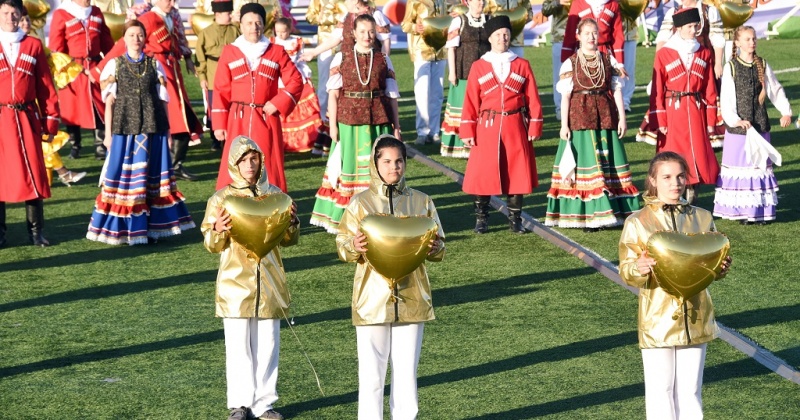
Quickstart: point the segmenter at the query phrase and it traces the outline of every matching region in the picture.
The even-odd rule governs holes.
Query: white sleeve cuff
[[[385,93],[387,97],[394,99],[400,98],[399,89],[396,80],[392,78],[386,78],[386,84]]]

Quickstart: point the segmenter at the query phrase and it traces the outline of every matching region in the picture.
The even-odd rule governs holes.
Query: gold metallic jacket
[[[562,6],[559,0],[544,0],[542,7],[542,14],[547,17],[552,17],[551,27],[552,43],[563,43],[569,9]]]
[[[639,294],[638,332],[640,348],[654,348],[706,343],[717,337],[719,333],[715,319],[713,306],[710,295],[707,289],[688,300],[685,309],[679,306],[678,301],[659,287],[650,275],[640,275],[636,261],[645,249],[649,237],[657,231],[674,230],[685,233],[694,233],[707,232],[716,230],[711,213],[706,210],[691,206],[683,199],[674,214],[677,229],[673,229],[672,215],[663,208],[664,203],[653,197],[645,196],[645,207],[629,216],[625,222],[619,244],[619,272],[621,277],[627,284],[640,289]]]
[[[625,41],[639,41],[639,29],[638,22],[635,20],[632,21],[624,16],[622,20],[623,26],[623,31],[625,35]]]
[[[221,233],[214,231],[217,211],[226,196],[254,196],[248,184],[240,174],[235,163],[249,150],[261,151],[253,141],[241,135],[233,140],[230,151],[228,169],[233,182],[217,192],[209,199],[201,229],[204,239],[204,245],[211,253],[220,253],[220,265],[216,285],[216,316],[227,318],[246,318],[255,317],[268,319],[285,318],[289,313],[290,295],[287,287],[285,274],[278,246],[260,261],[256,261],[241,246],[230,239],[229,230]],[[282,192],[279,188],[268,183],[267,174],[262,162],[261,174],[255,188],[258,196]],[[280,245],[285,246],[296,245],[299,235],[299,225],[291,225],[287,231]]]
[[[419,60],[426,61],[430,61],[443,60],[447,58],[447,53],[445,47],[437,52],[431,47],[426,44],[420,34],[416,33],[415,25],[422,22],[425,18],[430,17],[447,16],[449,7],[444,0],[409,0],[406,5],[406,11],[401,26],[403,32],[409,34],[410,40],[408,46],[409,52],[412,62]]]
[[[392,300],[392,291],[387,280],[371,268],[362,255],[354,250],[353,241],[359,228],[361,219],[370,214],[379,213],[389,214],[389,204],[388,189],[379,176],[372,156],[370,162],[371,183],[369,189],[353,196],[339,224],[339,231],[336,240],[339,257],[342,261],[357,263],[353,286],[352,307],[352,321],[355,326],[398,322],[403,323],[413,323],[433,320],[435,317],[432,305],[431,290],[425,264],[404,278],[397,281],[399,299]],[[438,252],[428,256],[426,260],[437,262],[442,260],[445,254],[444,235],[439,218],[432,200],[425,194],[407,187],[404,178],[400,180],[393,195],[394,214],[404,216],[424,216],[431,217],[439,227],[440,246]]]
[[[306,17],[307,23],[318,26],[318,38],[317,45],[321,44],[330,36],[332,32],[340,22],[341,18],[347,9],[337,0],[311,0],[308,6]]]

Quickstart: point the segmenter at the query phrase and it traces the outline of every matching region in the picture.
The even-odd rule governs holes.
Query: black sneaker
[[[249,414],[249,409],[245,407],[238,407],[240,408],[235,408],[230,410],[230,414],[229,415],[228,420],[247,420],[249,419],[248,412]]]
[[[70,152],[69,157],[69,159],[76,159],[80,158],[80,149],[75,147],[73,147]]]

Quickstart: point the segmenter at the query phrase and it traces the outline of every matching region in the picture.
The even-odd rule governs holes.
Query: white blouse
[[[574,86],[573,77],[568,77],[559,80],[556,85],[556,90],[563,95],[572,93]],[[614,91],[621,90],[625,82],[622,78],[614,74],[611,79],[611,90]],[[572,60],[568,59],[562,63],[559,74],[562,75],[573,71]],[[612,68],[617,68],[619,64],[613,55],[608,55]]]
[[[386,78],[386,87],[384,91],[385,95],[390,98],[396,99],[400,97],[398,86],[396,80],[393,78]],[[331,75],[327,81],[326,88],[328,91],[341,89],[343,86],[343,82],[341,70],[334,75]],[[340,52],[334,56],[329,68],[333,69],[341,66],[343,54]],[[385,56],[387,66],[389,70],[394,71],[394,69],[390,58]]]
[[[730,64],[725,64],[723,71],[720,95],[720,106],[722,117],[725,123],[730,126],[736,126],[741,120],[737,111],[736,93],[735,84]],[[783,87],[778,81],[771,67],[767,64],[765,70],[765,79],[766,95],[782,116],[791,116],[792,112],[790,104],[785,94]]]
[[[117,60],[115,59],[109,61],[103,69],[100,76],[100,81],[104,81],[110,79],[108,78],[116,74],[117,65],[116,67]],[[109,95],[116,96],[117,90],[117,83],[115,82],[106,87],[101,93],[103,101],[106,102]],[[169,102],[169,95],[165,86],[159,83],[158,94],[160,99],[165,102]],[[166,80],[164,69],[158,61],[155,61],[157,77],[162,78]]]

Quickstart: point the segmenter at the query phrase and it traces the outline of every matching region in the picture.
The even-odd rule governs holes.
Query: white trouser
[[[278,398],[276,389],[278,374],[280,335],[280,321],[276,319],[236,318],[223,318],[225,339],[226,357],[227,403],[229,408],[248,407],[257,417],[271,408]]]
[[[635,86],[635,75],[636,55],[637,41],[625,41],[624,46],[624,67],[629,78],[623,80],[623,86],[622,90],[624,107],[629,110],[631,103],[631,99],[633,95]]]
[[[562,42],[554,42],[552,45],[552,64],[553,84],[552,89],[555,108],[555,114],[558,120],[560,119],[561,101],[562,100],[561,95],[556,89],[556,85],[560,79],[561,55],[561,51],[563,44]]]
[[[431,61],[425,61],[421,59],[417,59],[414,63],[414,91],[416,102],[416,130],[418,136],[436,135],[440,132],[441,117],[443,100],[443,79],[447,61],[445,60]]]
[[[644,368],[646,413],[648,420],[675,420],[684,419],[695,420],[703,418],[702,401],[701,397],[704,363],[707,344],[646,349],[642,349],[642,356]]]
[[[317,94],[321,113],[322,121],[328,121],[327,112],[328,94],[326,85],[329,78],[330,66],[333,58],[332,49],[319,54],[317,58],[318,74]]]
[[[356,326],[359,376],[358,420],[383,420],[383,398],[387,363],[391,357],[391,386],[390,401],[391,419],[396,420],[411,420],[416,419],[418,411],[417,384],[417,369],[421,351],[424,323],[415,323],[411,324],[385,324],[362,326]]]

